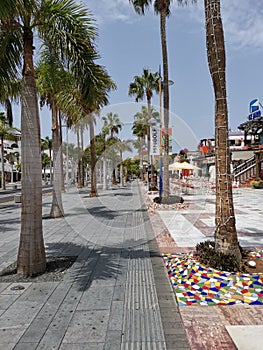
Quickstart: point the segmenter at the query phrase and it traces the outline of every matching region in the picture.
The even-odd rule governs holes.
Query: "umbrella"
[[[196,166],[195,166],[192,164],[186,162],[180,163],[181,162],[176,162],[174,163],[169,165],[169,170],[200,170],[200,168]]]

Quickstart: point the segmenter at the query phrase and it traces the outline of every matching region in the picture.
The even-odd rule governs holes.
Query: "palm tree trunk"
[[[59,133],[60,137],[59,141],[60,145],[59,146],[59,155],[61,159],[60,161],[61,167],[61,182],[60,180],[61,186],[61,191],[64,192],[65,190],[65,183],[64,170],[63,161],[62,144],[62,121],[60,109],[58,113],[59,119]]]
[[[140,147],[139,151],[140,167],[140,180],[142,181],[144,180],[143,176],[144,178],[143,173],[143,155],[142,148],[144,144],[144,142],[143,138],[140,138]]]
[[[85,174],[84,165],[84,158],[83,154],[84,146],[84,132],[83,127],[81,127],[80,132],[81,148],[81,170],[80,168],[81,172],[81,185],[83,188],[85,184],[84,181]]]
[[[6,189],[5,184],[5,180],[4,163],[4,139],[1,135],[1,187],[4,191]]]
[[[64,212],[62,202],[61,189],[62,185],[61,184],[62,176],[61,171],[62,167],[61,162],[62,159],[59,151],[61,150],[60,143],[60,129],[58,123],[58,111],[56,107],[54,101],[51,106],[52,114],[52,129],[53,151],[53,180],[52,199],[52,203],[50,215],[51,217],[56,218],[64,216]]]
[[[21,142],[22,160],[22,196],[21,219],[21,228],[17,262],[17,273],[24,276],[30,276],[35,274],[44,272],[46,267],[46,261],[45,250],[42,227],[42,176],[40,140],[40,127],[37,94],[33,61],[33,32],[30,30],[25,30],[24,35],[24,64],[22,74],[21,121],[21,133],[22,137]]]
[[[164,146],[163,169],[163,188],[162,197],[169,197],[169,191],[170,193],[169,186],[170,186],[169,181],[169,137],[168,133],[169,127],[169,89],[168,66],[168,55],[167,51],[166,28],[166,14],[163,10],[160,13],[160,21],[161,43],[162,49],[163,71],[164,77],[163,92],[163,96],[164,118]]]
[[[91,184],[90,197],[95,197],[97,196],[96,179],[95,169],[96,163],[95,144],[94,133],[94,125],[92,119],[89,123],[90,137],[90,147],[91,165]]]
[[[124,185],[123,169],[123,160],[122,151],[120,151],[120,186],[123,187]]]
[[[230,166],[230,154],[228,142],[228,116],[226,92],[226,79],[225,75],[226,63],[223,28],[220,10],[220,0],[204,0],[206,21],[206,38],[208,62],[214,89],[215,99],[215,155],[216,177],[216,191],[215,244],[217,250],[235,255],[240,263],[241,257],[237,236],[233,203],[232,188]]]
[[[81,182],[81,160],[80,143],[80,139],[79,128],[76,133],[77,139],[77,144],[78,158],[77,175],[77,187],[80,188],[82,187]]]
[[[106,151],[105,138],[104,141],[104,147],[103,164],[103,189],[106,190],[107,190],[108,185],[107,182],[107,164]]]

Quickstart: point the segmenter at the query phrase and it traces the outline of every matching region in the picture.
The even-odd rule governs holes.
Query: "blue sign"
[[[252,113],[258,110],[259,110],[260,105],[259,100],[260,99],[256,99],[252,100],[249,104],[249,112]]]
[[[256,118],[261,117],[261,111],[260,110],[256,110],[255,112],[249,114],[248,119],[251,120],[252,120]]]
[[[248,117],[249,120],[252,120],[256,118],[261,117],[261,112],[260,108],[261,104],[260,105],[259,99],[256,99],[252,100],[249,104],[249,111],[250,113]]]

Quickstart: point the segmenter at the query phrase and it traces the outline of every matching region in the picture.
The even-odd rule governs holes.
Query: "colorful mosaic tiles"
[[[263,274],[245,274],[225,272],[206,267],[197,262],[194,258],[192,253],[185,254],[181,253],[175,255],[167,254],[163,254],[163,259],[166,265],[167,271],[177,299],[179,306],[194,305],[227,305],[240,304],[263,305]]]
[[[258,250],[260,251],[251,252],[250,251],[249,256],[259,258],[257,259],[263,260],[263,250]]]

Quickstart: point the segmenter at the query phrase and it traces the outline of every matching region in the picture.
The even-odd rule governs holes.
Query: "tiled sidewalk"
[[[191,347],[196,350],[225,349],[229,350],[235,349],[246,350],[251,349],[262,350],[262,343],[259,337],[260,332],[263,332],[263,305],[256,305],[262,303],[262,276],[255,276],[251,279],[258,284],[249,289],[242,277],[239,284],[239,288],[233,303],[229,302],[227,306],[203,306],[216,304],[214,295],[218,289],[216,272],[212,278],[212,290],[209,303],[205,302],[201,305],[195,298],[197,294],[192,291],[198,289],[206,295],[207,291],[202,290],[205,280],[200,285],[201,274],[197,267],[181,262],[178,253],[188,253],[194,250],[195,246],[198,242],[213,238],[215,202],[215,194],[208,193],[187,195],[183,196],[185,201],[183,206],[173,208],[166,206],[157,209],[150,201],[150,197],[145,191],[145,197],[161,253],[176,254],[174,262],[165,256],[168,266],[168,274],[170,274],[172,284],[176,286],[180,311]],[[262,205],[263,191],[246,188],[242,188],[234,193],[236,220],[238,235],[241,246],[257,250],[263,249],[263,210]],[[239,304],[243,300],[245,295],[247,304]],[[257,295],[252,293],[257,288]],[[248,305],[254,301],[254,305]],[[211,288],[211,278],[209,282]],[[180,294],[180,285],[182,289]],[[253,333],[253,324],[255,328]],[[196,277],[193,272],[197,273]]]
[[[155,239],[145,206],[141,199],[138,184],[134,183],[124,188],[115,187],[106,191],[101,191],[98,198],[89,198],[87,190],[71,191],[63,195],[63,204],[66,218],[56,219],[47,219],[51,203],[50,197],[44,197],[43,206],[43,226],[47,255],[58,256],[77,256],[77,260],[65,275],[62,281],[14,283],[0,282],[0,349],[7,350],[48,350],[52,349],[71,350],[175,350],[189,350],[188,341],[162,259],[158,251]],[[15,261],[19,239],[20,217],[20,204],[12,203],[1,204],[0,265],[0,270]],[[18,285],[25,289],[15,290],[11,288]]]

